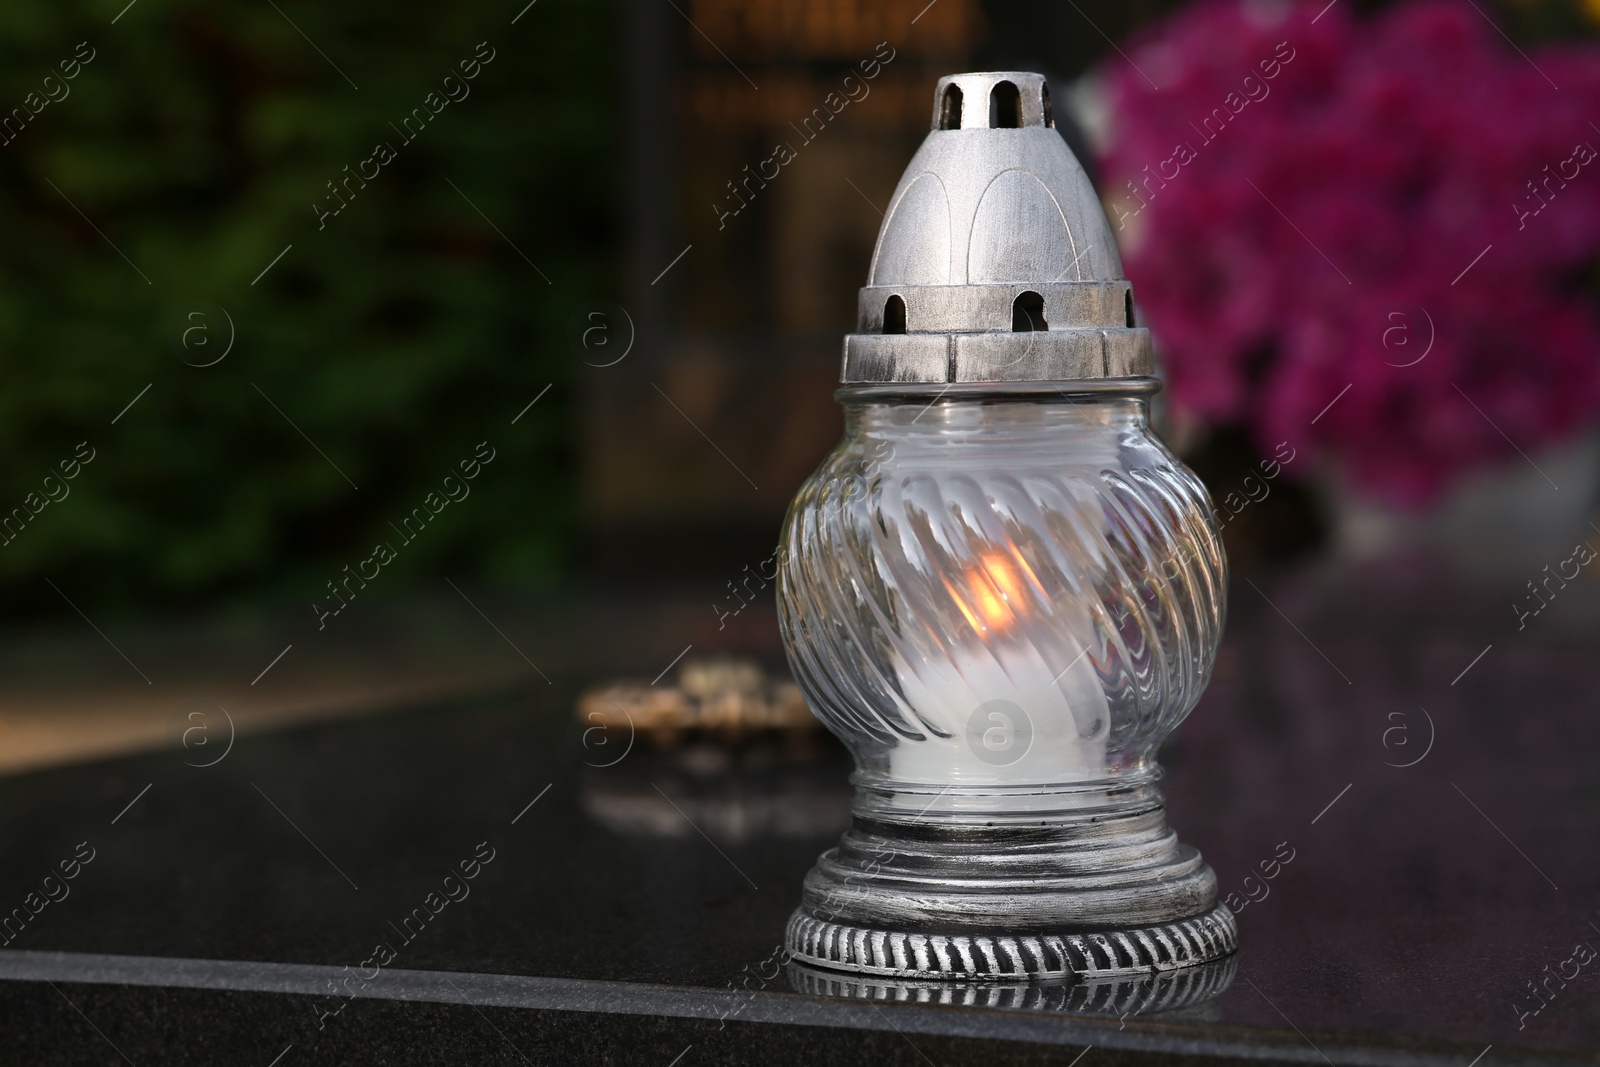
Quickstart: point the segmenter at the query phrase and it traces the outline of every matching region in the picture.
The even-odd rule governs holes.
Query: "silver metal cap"
[[[1148,331],[1134,326],[1132,295],[1103,209],[1089,179],[1054,125],[1046,80],[1034,73],[990,72],[952,75],[939,80],[931,130],[897,187],[879,234],[866,286],[859,291],[858,331],[845,337],[842,383],[976,383],[1074,381],[1151,376],[1155,371]]]

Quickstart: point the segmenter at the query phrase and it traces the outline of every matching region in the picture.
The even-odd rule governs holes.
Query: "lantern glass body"
[[[1096,819],[1160,808],[1155,749],[1196,703],[1209,678],[1224,625],[1226,566],[1206,489],[1150,429],[1148,388],[989,393],[956,387],[895,396],[882,387],[840,389],[847,416],[844,439],[801,489],[785,522],[779,596],[781,625],[795,678],[813,709],[855,756],[857,816],[964,823]]]

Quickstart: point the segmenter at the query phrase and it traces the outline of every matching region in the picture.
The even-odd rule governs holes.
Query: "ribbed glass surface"
[[[1206,489],[1149,430],[1147,401],[1136,396],[1063,396],[1040,399],[847,400],[846,437],[800,491],[786,520],[779,584],[781,620],[792,669],[813,710],[857,755],[859,784],[880,795],[937,798],[935,810],[1030,809],[1084,803],[1060,798],[1148,791],[1157,772],[1152,755],[1163,737],[1192,709],[1210,676],[1224,621],[1225,562]]]

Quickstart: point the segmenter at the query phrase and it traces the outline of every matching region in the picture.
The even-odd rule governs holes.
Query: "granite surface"
[[[356,720],[237,738],[231,749],[184,747],[0,780],[0,916],[20,908],[0,947],[0,1063],[679,1063],[1070,1063],[1089,1046],[1094,1063],[1245,1058],[1283,1062],[1480,1063],[1592,1060],[1600,1044],[1600,985],[1584,948],[1600,945],[1600,788],[1595,615],[1578,603],[1521,630],[1491,594],[1460,590],[1419,566],[1238,585],[1217,679],[1164,757],[1170,820],[1206,856],[1239,909],[1241,954],[1221,996],[1157,1018],[1125,998],[1091,1015],[1046,996],[968,1007],[817,996],[775,956],[803,875],[847,820],[849,760],[836,748],[690,746],[670,751],[584,734],[571,715],[578,690],[602,677],[587,670]]]

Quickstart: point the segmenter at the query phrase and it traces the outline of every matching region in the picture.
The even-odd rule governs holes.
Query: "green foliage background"
[[[581,301],[607,295],[614,228],[614,75],[605,4],[543,0],[510,25],[524,2],[439,5],[351,2],[140,0],[112,24],[126,0],[67,5],[22,0],[0,6],[0,113],[9,114],[85,40],[98,54],[0,155],[0,513],[10,512],[84,439],[98,452],[61,502],[49,504],[0,554],[0,586],[13,610],[64,610],[47,577],[82,606],[148,607],[212,597],[309,598],[386,536],[400,551],[381,581],[394,590],[423,573],[531,583],[559,573],[575,515],[566,385],[577,362],[567,349],[566,320]],[[451,504],[413,544],[402,547],[389,529],[484,439],[499,451],[462,504]],[[392,128],[485,40],[495,60],[408,145]],[[187,312],[221,305],[238,330],[232,353],[208,369],[181,362]],[[381,140],[399,155],[320,233],[312,202],[327,197],[325,183],[369,156]],[[360,487],[357,492],[261,396],[264,392]],[[228,329],[214,314],[205,320],[216,347],[187,354],[196,363],[219,353]],[[545,273],[550,285],[451,186],[451,181]],[[510,420],[550,382],[551,392],[513,427]],[[256,286],[250,282],[289,243],[294,247]],[[111,419],[149,382],[152,388],[114,426]],[[317,50],[319,46],[360,88],[355,90]]]

